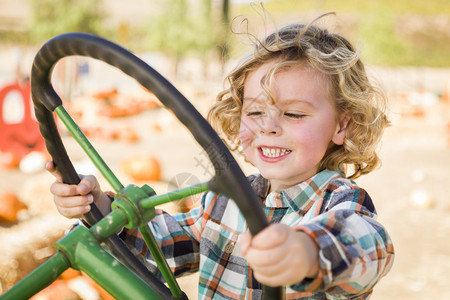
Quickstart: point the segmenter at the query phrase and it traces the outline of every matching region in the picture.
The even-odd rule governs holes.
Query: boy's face
[[[240,138],[244,153],[249,161],[258,168],[262,176],[270,180],[272,190],[278,190],[295,185],[315,175],[319,170],[319,165],[328,148],[334,144],[341,145],[344,140],[346,128],[346,118],[338,116],[333,103],[330,99],[325,76],[304,64],[276,73],[271,88],[272,94],[275,98],[275,103],[271,104],[261,85],[261,80],[272,64],[268,63],[248,75],[244,87],[244,101],[241,115]]]

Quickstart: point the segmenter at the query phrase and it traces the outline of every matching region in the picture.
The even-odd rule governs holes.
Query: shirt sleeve
[[[204,200],[205,196],[202,197],[202,205],[184,214],[177,214],[171,215],[157,208],[155,217],[148,224],[172,271],[176,276],[197,271],[199,264],[199,245],[202,220],[204,208]],[[141,234],[138,229],[129,229],[125,228],[120,236],[131,250],[144,264],[153,273],[162,281],[163,279],[150,252],[147,247]]]
[[[364,190],[357,187],[353,187],[345,189],[339,189],[328,194],[330,201],[324,198],[317,201],[323,201],[320,214],[296,228],[306,233],[313,238],[319,247],[319,272],[317,277],[313,279],[307,279],[290,287],[298,291],[323,291],[331,296],[353,296],[371,293],[374,286],[392,267],[394,252],[392,242],[386,230],[376,219],[377,215],[370,196]]]

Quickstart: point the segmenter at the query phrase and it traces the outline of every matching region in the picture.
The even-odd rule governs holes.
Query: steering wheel
[[[56,93],[51,83],[51,75],[54,65],[63,57],[76,55],[89,57],[100,60],[117,68],[134,79],[144,87],[153,93],[167,108],[172,110],[175,115],[188,129],[195,139],[208,155],[214,167],[215,175],[207,183],[208,189],[220,194],[224,194],[235,201],[246,220],[251,234],[255,235],[268,225],[267,219],[261,207],[261,203],[235,160],[220,138],[208,123],[186,98],[170,83],[162,76],[147,64],[127,50],[116,44],[94,35],[82,33],[70,33],[57,36],[45,43],[36,55],[31,72],[31,91],[37,119],[48,150],[65,183],[72,184],[78,184],[80,179],[69,158],[56,125],[53,113],[62,107],[62,101]],[[111,252],[142,278],[165,299],[182,299],[185,295],[175,298],[159,280],[135,257],[118,236],[114,234],[105,241]],[[99,169],[117,192],[124,188],[110,172],[108,166],[95,154],[90,157]],[[263,299],[283,299],[283,287],[273,287],[263,286]],[[94,225],[104,217],[95,205],[91,203],[91,211],[84,216],[90,225]],[[82,135],[81,131],[75,134]]]

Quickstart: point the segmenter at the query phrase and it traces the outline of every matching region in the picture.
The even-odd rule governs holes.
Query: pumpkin
[[[161,178],[161,169],[160,164],[157,158],[151,155],[147,154],[141,154],[122,160],[121,167],[122,171],[136,181],[159,181]]]
[[[73,279],[79,276],[81,276],[81,272],[72,268],[69,268],[61,274],[59,278],[66,281]]]
[[[57,299],[74,300],[78,300],[81,298],[72,290],[71,290],[66,282],[62,280],[57,280],[51,284],[47,287],[35,295],[30,298],[30,300],[52,300]]]
[[[412,109],[412,113],[411,113],[413,117],[417,118],[421,118],[425,117],[425,110],[421,107],[415,107]]]
[[[14,152],[8,151],[4,151],[6,152],[0,152],[0,165],[5,169],[13,169],[18,167],[20,163],[20,158],[18,154]]]
[[[109,105],[111,106],[106,106],[102,108],[99,112],[99,115],[104,116],[110,118],[119,118],[124,117],[128,115],[127,109],[116,105]]]
[[[17,216],[19,211],[27,207],[22,203],[14,192],[8,191],[2,191],[0,194],[0,222],[12,223],[17,221]]]
[[[110,90],[104,91],[100,91],[96,93],[93,94],[93,97],[98,100],[101,101],[107,101],[116,98],[118,95],[118,90],[116,89],[112,89]]]
[[[133,143],[138,142],[140,138],[134,129],[130,127],[124,127],[126,128],[121,128],[119,129],[117,139],[118,139],[127,143]]]

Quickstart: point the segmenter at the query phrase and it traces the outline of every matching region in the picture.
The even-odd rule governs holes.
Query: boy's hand
[[[250,233],[245,233],[240,237],[242,253],[252,268],[256,279],[263,284],[270,286],[288,286],[299,282],[306,278],[314,278],[317,274],[319,269],[318,258],[318,248],[315,242],[306,234],[283,224],[272,224],[252,238]]]
[[[60,214],[68,218],[78,218],[90,211],[90,204],[95,201],[102,213],[107,213],[111,210],[108,206],[110,202],[107,197],[102,191],[96,178],[92,175],[86,176],[80,176],[82,181],[77,185],[64,184],[62,181],[61,175],[54,166],[53,162],[49,162],[46,164],[46,168],[57,180],[50,186],[50,191],[54,196],[54,202]]]

